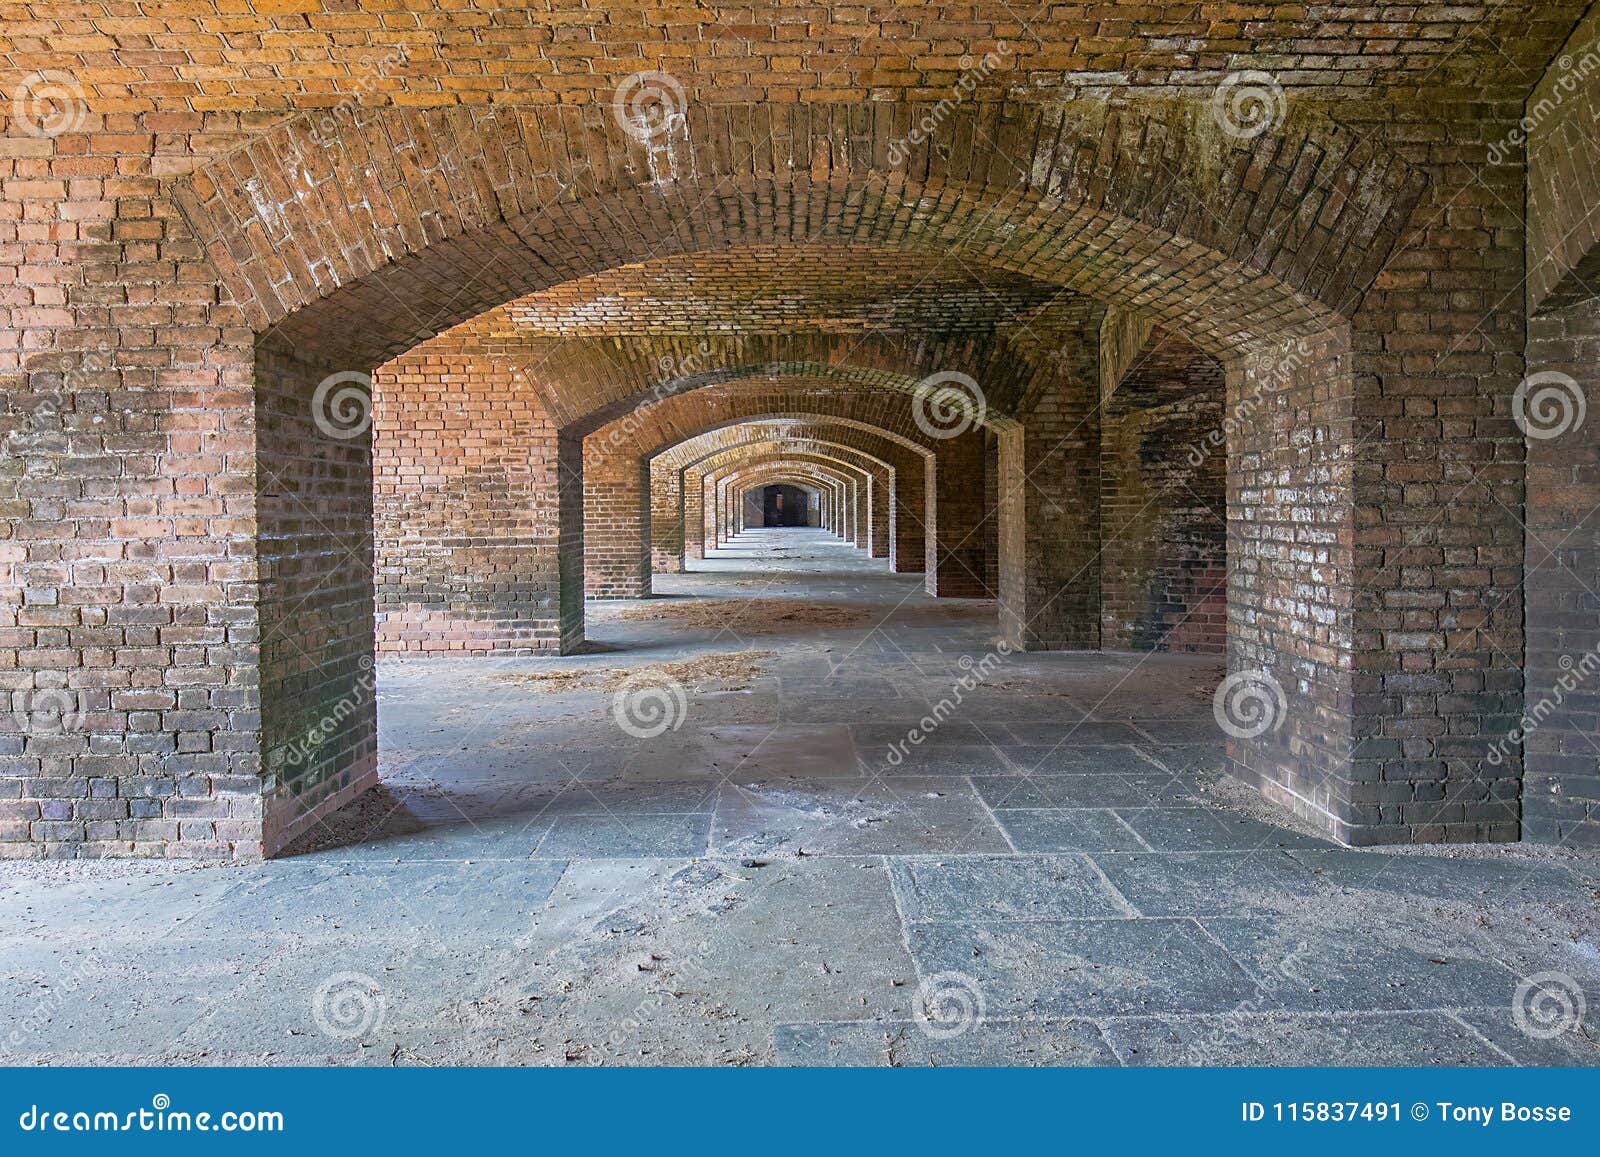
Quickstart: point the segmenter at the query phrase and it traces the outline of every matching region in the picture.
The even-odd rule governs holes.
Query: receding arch
[[[649,482],[652,498],[652,557],[668,571],[674,569],[670,557],[693,558],[703,545],[701,499],[695,488],[685,486],[680,475],[700,457],[723,447],[761,438],[779,428],[793,436],[824,438],[836,444],[847,444],[887,464],[894,472],[894,485],[882,498],[885,540],[873,543],[874,554],[890,557],[892,570],[921,573],[925,568],[925,529],[933,523],[926,508],[926,476],[934,467],[934,450],[894,431],[859,419],[811,412],[758,413],[747,420],[722,422],[657,453],[649,460]]]
[[[361,372],[470,317],[568,280],[660,257],[761,244],[865,244],[895,253],[938,250],[1148,315],[1216,355],[1228,368],[1230,405],[1272,379],[1297,439],[1260,429],[1244,454],[1262,502],[1255,575],[1229,646],[1231,663],[1281,675],[1291,701],[1282,731],[1230,745],[1244,775],[1319,822],[1346,823],[1352,758],[1351,617],[1353,485],[1348,447],[1354,444],[1349,319],[1389,253],[1420,190],[1420,177],[1384,148],[1301,111],[1254,140],[1220,140],[1195,102],[1134,98],[1041,106],[973,104],[956,110],[955,140],[1003,142],[1013,164],[990,164],[982,148],[920,149],[898,167],[878,147],[916,106],[694,108],[665,152],[631,144],[602,110],[382,110],[333,147],[311,148],[305,124],[293,121],[171,185],[173,194],[240,318],[256,335],[253,363],[237,368],[255,381],[263,745],[281,748],[329,702],[354,697],[347,725],[307,766],[268,784],[269,848],[373,777],[371,696],[359,688],[361,662],[373,651],[369,458],[366,441],[327,432],[310,411],[319,387],[336,375]],[[999,435],[1006,495],[1017,495],[1056,435],[1038,411]],[[725,154],[714,145],[734,116],[779,129],[773,154]],[[573,543],[583,539],[563,504],[555,520],[563,593],[573,589]],[[1313,479],[1323,503],[1310,530],[1293,495],[1267,478]],[[559,446],[556,491],[582,485],[581,451]],[[1042,592],[1024,578],[1017,622],[1033,623]],[[314,651],[284,641],[288,622],[313,623]],[[402,174],[394,154],[407,141],[419,166]],[[1057,646],[1077,636],[1052,634],[1039,642]],[[1284,549],[1304,533],[1310,548]],[[562,624],[575,613],[562,595]]]
[[[248,324],[259,334],[278,326],[298,337],[314,325],[344,332],[347,351],[373,365],[460,321],[521,295],[657,253],[686,252],[774,236],[865,237],[889,245],[911,236],[952,238],[1018,272],[1143,309],[1221,352],[1292,327],[1322,330],[1330,314],[1349,313],[1393,246],[1423,178],[1380,144],[1297,109],[1274,130],[1248,140],[1220,136],[1199,100],[1131,97],[1050,105],[972,103],[953,109],[941,139],[967,142],[956,149],[919,144],[901,167],[890,163],[886,145],[931,107],[914,104],[696,106],[677,122],[669,142],[632,140],[602,107],[381,109],[343,125],[332,143],[313,134],[312,117],[296,118],[172,184],[173,194]],[[364,329],[351,320],[393,310],[399,300],[410,316]],[[770,138],[772,150],[728,152],[717,141]],[[1004,142],[1013,163],[990,164],[983,142]],[[1199,272],[1180,287],[1161,284],[1186,267]],[[791,207],[787,219],[750,209],[780,203]],[[1338,259],[1306,262],[1307,246]]]
[[[884,461],[861,453],[849,447],[820,440],[803,440],[785,438],[731,446],[684,466],[685,489],[694,488],[696,479],[718,477],[720,473],[775,459],[791,462],[811,462],[844,469],[855,481],[849,513],[852,522],[848,529],[836,528],[859,547],[870,552],[872,537],[871,523],[876,507],[875,495],[891,492],[894,484],[894,468]]]

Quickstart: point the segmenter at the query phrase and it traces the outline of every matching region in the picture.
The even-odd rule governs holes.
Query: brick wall
[[[540,399],[515,366],[504,360],[440,341],[384,364],[373,373],[373,468],[378,650],[399,653],[483,652],[532,653],[559,649],[561,639],[558,549],[557,431]]]
[[[1172,335],[1155,330],[1155,349],[1145,348],[1105,401],[1101,416],[1101,644],[1109,649],[1223,653],[1226,648],[1226,515],[1225,450],[1212,436],[1223,427],[1224,379],[1220,363]]]
[[[1528,346],[1524,415],[1527,460],[1526,575],[1526,689],[1521,716],[1506,721],[1496,753],[1509,770],[1524,762],[1523,835],[1528,839],[1591,846],[1600,844],[1600,605],[1593,592],[1600,589],[1600,440],[1595,437],[1600,390],[1600,196],[1594,175],[1600,167],[1595,79],[1600,73],[1600,14],[1585,19],[1528,102],[1525,124],[1529,129]]]
[[[1145,311],[1228,364],[1230,410],[1264,372],[1245,364],[1267,350],[1295,360],[1266,423],[1229,444],[1230,666],[1265,668],[1283,683],[1290,711],[1280,732],[1231,745],[1241,773],[1351,840],[1505,838],[1516,833],[1516,777],[1489,764],[1489,737],[1520,709],[1522,444],[1508,413],[1524,357],[1522,173],[1488,158],[1524,109],[1513,73],[1421,21],[1403,37],[1363,18],[1356,46],[1309,56],[1286,122],[1250,143],[1220,140],[1206,125],[1207,84],[1179,93],[1063,90],[1057,68],[1103,67],[1069,35],[1007,80],[1080,97],[1060,108],[972,101],[893,167],[883,150],[935,104],[869,99],[869,61],[849,62],[850,85],[720,89],[725,105],[698,99],[662,149],[629,143],[604,100],[539,107],[553,89],[483,107],[370,109],[340,122],[335,148],[284,115],[351,90],[343,56],[325,86],[290,77],[338,56],[338,42],[297,15],[292,66],[231,64],[255,45],[199,49],[208,87],[123,48],[120,79],[81,62],[92,96],[82,129],[19,141],[4,153],[6,430],[40,422],[3,461],[6,617],[0,657],[15,707],[63,683],[89,730],[65,733],[7,723],[0,788],[7,853],[252,854],[263,824],[281,835],[365,777],[370,728],[360,659],[371,655],[370,463],[360,446],[306,428],[312,389],[330,372],[364,372],[514,298],[663,254],[804,242],[942,252],[958,236],[971,259],[1043,287],[1004,300],[1040,308],[1061,288]],[[638,397],[656,346],[630,335],[562,333],[545,389],[556,442],[562,637],[581,629],[583,457],[572,426]],[[925,480],[947,563],[965,492],[983,494],[984,456],[944,450]],[[787,342],[826,363],[837,335],[723,337],[707,368],[673,378],[687,390],[716,373],[768,365]],[[1542,64],[1579,7],[1505,5],[1502,50]],[[509,77],[439,53],[372,99],[457,105],[460,76]],[[310,769],[248,791],[263,746],[276,747],[334,717]],[[684,39],[681,57],[697,97],[757,68]],[[985,366],[975,330],[923,343],[942,352],[914,370]],[[330,633],[301,655],[271,636],[309,622]],[[882,95],[927,97],[930,71],[911,69]],[[353,40],[371,45],[382,15],[356,13]],[[1014,421],[1024,400],[995,389],[993,412]],[[291,601],[315,568],[325,577],[308,606]],[[31,406],[60,393],[60,429]],[[916,14],[915,29],[940,31],[944,14]],[[519,67],[554,76],[544,50]],[[1008,18],[991,9],[968,41]],[[1194,69],[1157,46],[1167,69]]]

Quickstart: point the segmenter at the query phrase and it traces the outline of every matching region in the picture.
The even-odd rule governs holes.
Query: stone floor
[[[155,864],[19,864],[0,867],[0,1060],[12,1063],[1077,1064],[1600,1064],[1600,863],[1590,854],[1528,847],[1356,852],[1300,830],[1220,772],[1222,746],[1209,704],[1222,668],[1212,657],[1001,653],[994,649],[992,604],[929,600],[919,583],[816,531],[752,531],[687,575],[657,577],[657,599],[590,605],[588,653],[571,659],[392,662],[381,669],[382,787],[286,857],[266,865],[200,868]]]

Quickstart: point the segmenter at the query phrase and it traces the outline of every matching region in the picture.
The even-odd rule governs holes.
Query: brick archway
[[[902,166],[890,164],[888,150],[932,104],[693,106],[664,141],[640,142],[615,122],[608,107],[429,110],[377,109],[320,136],[310,116],[259,133],[250,145],[173,182],[172,192],[248,326],[321,345],[333,330],[348,353],[374,364],[514,297],[653,255],[773,240],[786,228],[810,240],[841,234],[893,245],[917,237],[956,236],[981,214],[995,217],[967,239],[995,250],[996,264],[1108,300],[1141,304],[1169,324],[1224,352],[1299,325],[1316,331],[1354,306],[1383,263],[1424,181],[1397,156],[1309,113],[1249,140],[1220,137],[1201,102],[1170,98],[1137,101],[1081,100],[1058,106],[971,104],[951,110],[942,139],[968,142],[951,150],[916,144]],[[1316,231],[1331,261],[1306,262],[1296,254]],[[725,141],[770,140],[771,153],[728,149]],[[781,201],[789,223],[746,210]],[[1006,164],[991,164],[990,146],[1006,154]],[[1142,266],[1152,274],[1131,279],[1122,271]],[[393,318],[395,301],[410,303],[405,317]]]
[[[804,438],[786,433],[773,438],[759,438],[712,452],[684,467],[682,473],[686,489],[704,485],[704,480],[723,467],[751,462],[766,453],[813,457],[847,466],[866,479],[867,492],[856,496],[861,502],[860,520],[852,536],[856,545],[872,554],[874,540],[884,544],[875,556],[887,556],[888,526],[876,524],[888,519],[896,479],[894,468],[885,461],[823,437]]]
[[[1316,118],[1293,116],[1279,129],[1243,143],[1195,131],[1203,112],[1188,101],[1081,102],[1062,108],[975,105],[957,110],[953,139],[999,141],[1019,164],[991,164],[984,151],[915,149],[905,166],[887,165],[875,145],[918,116],[917,106],[695,108],[665,151],[638,147],[599,110],[376,111],[329,146],[292,121],[167,186],[212,270],[230,322],[208,364],[242,388],[218,420],[253,434],[255,567],[234,592],[259,626],[260,726],[242,718],[243,738],[265,754],[263,845],[269,852],[374,780],[374,705],[366,672],[374,646],[370,458],[365,438],[329,427],[312,405],[341,397],[341,375],[360,374],[446,328],[520,295],[652,257],[774,243],[860,243],[895,252],[958,251],[987,266],[1143,310],[1225,358],[1232,391],[1251,388],[1251,354],[1304,348],[1289,389],[1306,388],[1293,417],[1326,433],[1307,451],[1268,434],[1257,449],[1261,471],[1323,477],[1329,523],[1348,524],[1354,498],[1339,447],[1349,446],[1350,395],[1326,383],[1349,380],[1347,321],[1393,246],[1420,184],[1401,161]],[[1344,814],[1339,782],[1353,756],[1347,630],[1305,632],[1265,599],[1235,647],[1235,662],[1281,670],[1292,689],[1291,727],[1269,744],[1244,744],[1240,758],[1322,819]],[[1340,615],[1348,562],[1284,559],[1263,548],[1284,583],[1296,573]],[[752,116],[782,143],[771,159],[719,147],[749,130]],[[516,533],[556,536],[564,579],[578,562],[567,543],[582,531],[558,515],[554,528],[532,521]],[[301,761],[284,762],[307,729],[336,713],[340,726]],[[1019,432],[1001,443],[1023,472],[1032,469],[1028,439]],[[582,477],[579,454],[558,453],[558,489]],[[1295,522],[1293,502],[1264,510],[1262,525]],[[208,588],[191,592],[205,617],[218,597]]]
[[[953,454],[964,448],[934,437],[918,424],[917,378],[908,374],[894,375],[903,385],[887,387],[888,371],[848,363],[832,366],[763,366],[752,371],[722,372],[719,383],[674,392],[593,430],[583,440],[583,479],[584,525],[605,528],[598,537],[584,536],[586,587],[591,596],[636,597],[648,593],[655,522],[651,491],[662,490],[668,538],[676,543],[681,521],[667,492],[677,489],[666,476],[652,486],[653,460],[674,444],[715,433],[736,423],[803,414],[860,432],[872,431],[879,455],[903,462],[911,455]],[[919,463],[907,463],[907,471],[919,483],[933,475]],[[924,535],[916,534],[904,544],[919,556],[927,551]],[[1009,426],[1013,420],[998,416],[985,420]],[[959,539],[966,529],[950,530]]]
[[[927,510],[926,472],[932,467],[932,454],[866,425],[855,426],[844,420],[796,420],[792,417],[733,423],[691,438],[654,456],[649,463],[652,512],[652,557],[658,573],[674,573],[690,558],[701,557],[707,537],[702,485],[688,481],[692,472],[702,475],[726,456],[750,454],[781,439],[850,453],[873,465],[874,477],[868,547],[870,556],[888,558],[891,571],[922,572]]]
[[[745,494],[770,484],[783,483],[820,492],[821,498],[821,526],[849,542],[849,537],[843,528],[848,525],[851,517],[849,510],[853,485],[851,477],[828,466],[774,458],[766,464],[732,469],[714,484],[720,514],[713,530],[719,548],[731,544],[746,527],[741,503]]]
[[[745,492],[779,482],[822,492],[821,526],[847,542],[851,542],[857,496],[865,480],[848,467],[822,458],[776,455],[765,462],[730,468],[713,482],[719,512],[713,531],[718,546],[726,545],[746,528],[740,503]]]
[[[714,523],[709,519],[707,545],[726,535],[733,524],[732,488],[738,484],[738,473],[777,462],[812,468],[820,474],[838,481],[845,488],[835,511],[839,518],[829,528],[865,551],[868,547],[873,487],[889,483],[885,465],[862,458],[846,448],[835,448],[822,444],[784,441],[768,443],[764,449],[742,448],[721,454],[688,471],[689,485],[712,486],[719,496]]]

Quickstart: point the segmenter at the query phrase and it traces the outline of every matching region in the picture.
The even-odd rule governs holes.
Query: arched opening
[[[399,257],[362,271],[363,252],[328,259],[251,247],[263,222],[228,186],[191,182],[179,199],[257,325],[257,404],[261,459],[291,466],[261,491],[267,553],[263,703],[280,745],[352,688],[371,649],[370,545],[362,524],[371,501],[364,444],[328,438],[310,419],[311,402],[331,372],[372,365],[437,336],[537,389],[515,393],[526,409],[496,407],[492,427],[514,432],[515,462],[488,455],[512,517],[487,541],[448,542],[451,558],[482,556],[437,584],[469,610],[461,648],[540,650],[581,640],[584,497],[596,488],[581,440],[650,401],[701,389],[765,366],[825,364],[884,395],[912,396],[932,373],[981,382],[982,400],[942,408],[962,433],[941,439],[930,508],[961,531],[935,534],[930,579],[957,596],[987,595],[992,571],[1008,638],[1023,649],[1098,647],[1100,566],[1062,548],[1099,540],[1098,405],[1108,309],[1183,334],[1226,367],[1228,409],[1269,392],[1258,421],[1229,430],[1230,489],[1251,511],[1229,519],[1229,666],[1281,690],[1283,708],[1272,732],[1228,741],[1234,770],[1341,839],[1363,839],[1352,703],[1350,526],[1353,515],[1349,391],[1325,387],[1351,375],[1346,313],[1387,253],[1386,221],[1405,212],[1417,189],[1398,160],[1342,141],[1291,207],[1249,218],[1204,212],[1206,198],[1235,202],[1252,160],[1333,128],[1294,120],[1274,135],[1226,144],[1193,141],[1181,108],[1051,113],[1053,130],[1024,178],[959,171],[971,158],[927,152],[889,173],[846,158],[845,129],[812,116],[786,124],[799,166],[755,171],[736,197],[695,199],[696,187],[715,188],[707,137],[721,113],[690,117],[669,147],[677,176],[663,181],[660,161],[617,145],[638,167],[576,182],[583,196],[534,208],[537,181],[493,206],[454,198],[452,222],[437,241],[372,226]],[[902,332],[864,340],[841,362],[840,340],[860,328],[860,305],[834,301],[798,326],[772,320],[739,277],[808,259],[858,275],[873,252],[886,260],[891,286],[935,257],[934,236],[959,236],[963,267],[930,297],[961,302],[966,329],[914,294],[896,316]],[[361,695],[336,739],[269,790],[271,846],[373,779],[371,709]],[[1360,209],[1328,216],[1349,258],[1335,267],[1278,265],[1279,226],[1335,192],[1342,172],[1389,173]],[[1073,169],[1067,136],[1137,156],[1150,118],[1163,118],[1177,152],[1162,162],[1184,178],[1131,194]],[[702,335],[704,311],[684,322],[612,305],[620,279],[668,290],[690,266],[704,269],[712,313],[742,299],[752,322],[716,338]],[[291,134],[280,140],[282,171],[351,192],[383,171],[342,166],[312,176]],[[1289,492],[1248,482],[1285,473],[1316,482],[1325,500],[1310,517]],[[491,126],[531,142],[534,115],[467,117],[456,132]],[[318,653],[280,641],[288,615],[316,616]],[[744,210],[780,186],[796,208],[784,224]],[[256,273],[288,258],[309,260],[311,282]],[[1031,124],[1039,110],[972,109],[972,115]],[[642,524],[649,508],[628,496],[617,518]],[[330,559],[350,575],[347,586],[328,582]],[[400,317],[387,300],[397,289],[409,305]],[[291,189],[299,213],[315,205]]]
[[[766,483],[740,493],[742,524],[746,527],[783,528],[802,528],[820,525],[821,515],[820,493],[796,483]]]

